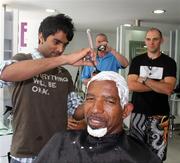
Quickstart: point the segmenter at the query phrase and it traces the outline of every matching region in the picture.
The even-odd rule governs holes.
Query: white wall
[[[47,15],[36,12],[24,11],[19,10],[19,33],[18,48],[18,52],[21,52],[28,53],[32,52],[34,48],[37,48],[38,44],[38,29],[40,22],[40,21]],[[20,42],[21,42],[20,35],[21,31],[20,26],[22,22],[26,22],[27,24],[27,32],[24,33],[24,41],[27,45],[27,47],[21,47]]]
[[[4,18],[3,20],[4,16],[4,9],[1,5],[0,7],[0,35],[1,33],[0,40],[0,60],[1,62],[4,58]],[[0,88],[0,123],[2,120],[3,109],[2,109],[4,105],[3,100],[4,102],[3,98],[4,100],[3,95],[3,89]]]

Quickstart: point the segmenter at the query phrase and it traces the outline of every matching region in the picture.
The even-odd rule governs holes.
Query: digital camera
[[[106,46],[105,45],[102,45],[98,46],[97,50],[100,51],[105,51],[106,50]]]

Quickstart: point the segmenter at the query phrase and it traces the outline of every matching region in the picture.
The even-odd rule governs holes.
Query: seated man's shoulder
[[[135,138],[130,135],[127,135],[127,151],[128,149],[129,153],[133,153],[132,156],[133,157],[137,159],[137,160],[141,160],[143,163],[143,160],[147,162],[145,163],[151,163],[149,162],[157,163],[161,163],[161,161],[155,153],[143,142]]]
[[[65,131],[57,132],[58,133],[54,134],[53,139],[73,139],[79,137],[82,133],[82,131],[80,130],[69,130]]]

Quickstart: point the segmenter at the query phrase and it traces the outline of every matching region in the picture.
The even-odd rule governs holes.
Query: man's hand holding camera
[[[101,42],[101,43],[97,48],[97,50],[103,52],[107,52],[111,51],[112,48],[109,46],[108,42],[105,41]]]
[[[101,43],[97,48],[98,51],[103,52],[111,52],[113,54],[117,53],[116,52],[116,50],[111,47],[108,43],[109,42],[104,42],[106,41],[102,42]]]

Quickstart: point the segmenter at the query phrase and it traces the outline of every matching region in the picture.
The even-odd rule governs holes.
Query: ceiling
[[[1,3],[11,7],[18,8],[21,10],[31,10],[35,11],[44,12],[46,8],[56,9],[59,12],[64,13],[72,17],[76,27],[76,29],[86,29],[88,28],[100,30],[111,30],[122,24],[126,23],[135,24],[135,20],[137,20],[141,23],[147,22],[167,24],[180,25],[180,0],[28,0],[1,0],[0,4]],[[166,9],[166,13],[163,15],[156,15],[151,12],[155,9]]]

